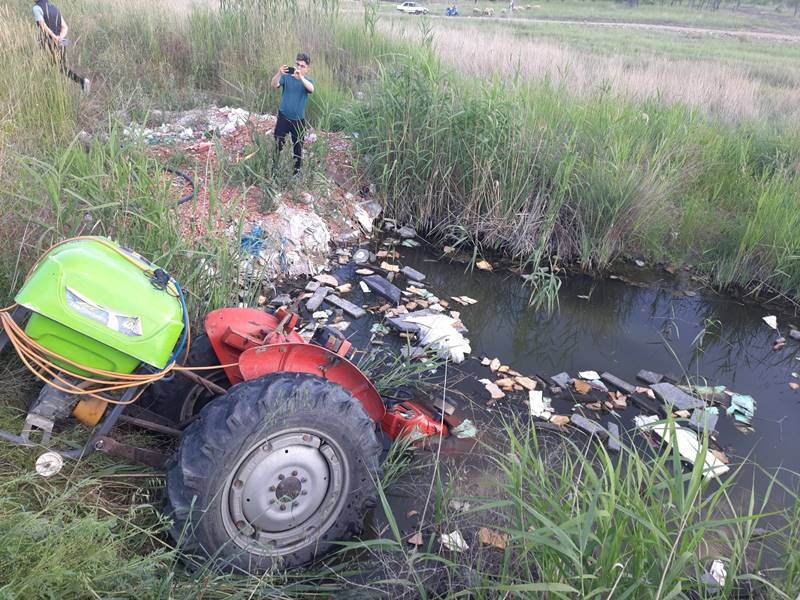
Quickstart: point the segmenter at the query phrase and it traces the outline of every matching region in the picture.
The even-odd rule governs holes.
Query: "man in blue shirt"
[[[283,88],[274,134],[277,144],[277,153],[280,153],[284,145],[287,133],[291,135],[293,145],[294,173],[298,174],[301,168],[305,109],[308,95],[314,92],[314,81],[306,77],[311,61],[309,55],[305,53],[298,53],[293,69],[283,64],[270,82],[274,88]]]
[[[35,0],[32,8],[34,20],[40,31],[40,41],[43,47],[48,49],[54,62],[60,65],[62,72],[75,82],[80,84],[83,92],[89,92],[91,81],[87,78],[79,75],[67,67],[65,46],[67,42],[68,25],[56,6],[47,0]]]

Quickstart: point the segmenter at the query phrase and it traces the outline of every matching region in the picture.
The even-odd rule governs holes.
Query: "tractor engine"
[[[165,272],[142,257],[104,238],[80,238],[57,246],[42,257],[15,298],[17,304],[31,312],[24,331],[51,360],[52,368],[47,370],[56,387],[45,386],[30,411],[22,436],[29,435],[33,428],[41,429],[48,439],[54,421],[71,413],[87,425],[97,425],[108,404],[99,398],[81,399],[64,391],[58,383],[71,380],[70,376],[94,377],[100,384],[106,378],[80,369],[78,364],[109,372],[109,381],[116,374],[130,374],[145,364],[159,371],[173,361],[173,351],[185,328],[185,307],[180,290]]]

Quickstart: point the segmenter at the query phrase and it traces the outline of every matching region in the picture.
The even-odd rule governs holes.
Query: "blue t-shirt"
[[[280,84],[283,89],[279,110],[288,120],[300,120],[304,119],[305,107],[309,93],[301,81],[288,74],[283,74],[280,80]],[[313,79],[306,77],[313,84]]]

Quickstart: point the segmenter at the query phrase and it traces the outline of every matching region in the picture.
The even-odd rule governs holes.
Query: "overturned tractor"
[[[336,331],[322,328],[308,344],[295,330],[299,317],[282,306],[272,314],[253,308],[222,308],[206,315],[203,334],[192,339],[188,311],[181,286],[167,273],[137,254],[103,237],[81,237],[56,244],[33,266],[12,307],[0,312],[0,351],[10,342],[25,365],[45,384],[31,405],[20,435],[0,430],[0,438],[11,443],[48,449],[38,462],[44,473],[56,470],[61,462],[99,451],[167,469],[166,512],[174,520],[170,535],[188,551],[206,556],[228,568],[257,573],[275,567],[298,567],[331,550],[335,542],[360,534],[366,513],[375,505],[375,481],[379,474],[380,429],[392,436],[448,435],[443,416],[407,400],[388,407],[370,380],[351,361],[353,348]],[[113,427],[121,421],[180,438],[177,451],[169,455],[150,449],[130,446],[112,438]],[[83,448],[51,448],[54,426],[72,417],[92,429]]]

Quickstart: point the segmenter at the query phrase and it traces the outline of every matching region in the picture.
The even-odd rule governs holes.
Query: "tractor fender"
[[[244,380],[252,380],[270,373],[283,372],[301,372],[319,376],[340,385],[362,404],[369,417],[378,424],[385,414],[385,407],[378,391],[367,377],[349,360],[323,347],[306,343],[288,342],[248,349],[240,355],[238,366]]]

